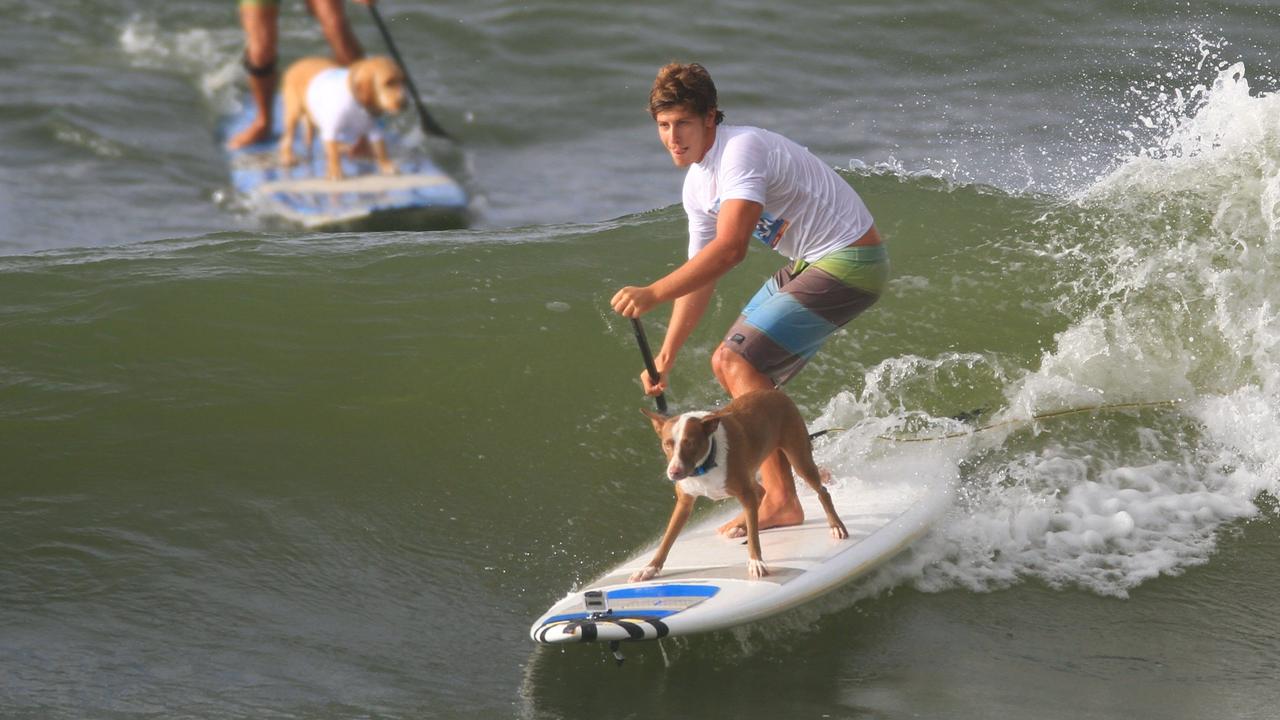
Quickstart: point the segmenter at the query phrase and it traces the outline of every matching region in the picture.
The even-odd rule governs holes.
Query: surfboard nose
[[[647,640],[659,639],[668,633],[666,625],[656,618],[627,618],[619,617],[590,620],[565,620],[548,622],[531,628],[531,637],[534,641],[546,644],[565,644],[591,642],[605,642]]]

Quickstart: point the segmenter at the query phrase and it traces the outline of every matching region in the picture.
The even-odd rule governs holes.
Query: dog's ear
[[[375,108],[377,99],[374,67],[372,63],[365,61],[357,61],[348,67],[351,75],[351,83],[352,93],[358,103],[366,108]]]
[[[667,421],[667,417],[646,408],[641,408],[641,412],[651,420],[655,432],[661,435],[662,429]]]
[[[704,434],[708,436],[712,434],[718,429],[722,415],[717,413],[703,417],[701,423]]]

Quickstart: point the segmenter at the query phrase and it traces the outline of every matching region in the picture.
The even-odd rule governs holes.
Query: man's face
[[[655,116],[659,137],[664,146],[670,153],[676,167],[685,167],[701,161],[715,140],[715,112],[714,108],[703,116],[688,108],[678,107],[660,111]]]

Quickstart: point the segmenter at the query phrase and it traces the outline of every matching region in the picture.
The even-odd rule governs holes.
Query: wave
[[[1031,367],[1004,355],[950,352],[931,357],[890,357],[866,371],[861,390],[841,392],[829,401],[820,422],[858,428],[862,442],[849,444],[836,460],[851,468],[877,450],[886,430],[954,430],[943,417],[904,408],[925,406],[945,388],[959,384],[1001,387],[991,432],[964,434],[935,442],[962,446],[963,489],[957,509],[932,537],[853,596],[855,600],[904,582],[927,592],[956,588],[990,591],[1028,580],[1122,598],[1143,582],[1209,562],[1224,531],[1263,513],[1264,497],[1280,494],[1280,281],[1276,276],[1280,251],[1280,95],[1252,94],[1242,64],[1224,68],[1213,83],[1173,97],[1153,113],[1168,133],[1033,223],[1044,254],[1061,263],[1053,281],[1055,309],[1070,320]],[[1061,420],[1037,419],[1067,408],[1093,409]],[[1138,404],[1138,409],[1106,410],[1116,404]]]
[[[1280,286],[1275,277],[1280,209],[1280,139],[1276,96],[1252,94],[1243,67],[1230,65],[1211,82],[1140,111],[1159,137],[1086,187],[1062,197],[1004,190],[959,179],[957,170],[912,172],[895,163],[851,167],[852,180],[885,221],[896,273],[889,297],[815,359],[796,395],[817,425],[851,428],[825,451],[827,463],[854,474],[866,458],[928,452],[941,473],[958,467],[962,480],[961,502],[935,534],[855,596],[906,583],[929,592],[957,587],[988,591],[1028,580],[1122,597],[1152,577],[1175,574],[1210,560],[1222,531],[1260,514],[1260,496],[1280,489],[1280,322]],[[485,333],[531,348],[521,361],[532,369],[560,363],[564,347],[545,339],[572,324],[578,338],[603,333],[605,349],[575,361],[564,375],[595,377],[598,358],[629,344],[629,332],[599,308],[608,287],[658,274],[679,256],[680,212],[665,208],[603,223],[420,235],[310,237],[232,236],[18,258],[4,272],[11,277],[53,274],[40,316],[55,324],[60,316],[57,282],[84,281],[123,318],[170,322],[165,316],[134,315],[133,295],[160,276],[225,347],[249,344],[253,352],[236,358],[238,376],[285,376],[297,357],[315,358],[330,344],[332,318],[341,318],[353,344],[376,345],[389,326],[410,356],[487,359],[457,384],[460,397],[504,374],[504,345]],[[241,36],[238,28],[165,33],[151,20],[133,19],[121,30],[121,44],[139,64],[177,65],[198,76],[213,102],[232,102]],[[725,286],[708,322],[722,326],[775,260],[758,255]],[[904,432],[945,434],[963,428],[947,416],[981,406],[998,429],[941,441],[931,449],[884,439]],[[240,295],[269,297],[294,332],[282,339],[256,309],[233,301]],[[1037,416],[1063,409],[1167,401],[1175,404],[1038,421]],[[616,401],[606,390],[567,382],[554,390],[592,408]],[[688,404],[718,403],[719,389],[704,377],[686,384]],[[692,342],[682,363],[702,368],[717,339],[713,332]],[[183,357],[208,380],[229,372],[193,352]],[[303,418],[327,401],[319,392],[288,409]],[[420,317],[388,319],[387,307],[412,308]],[[432,396],[430,380],[413,377],[415,393]],[[225,304],[220,314],[205,307],[210,290]],[[77,365],[89,381],[101,370]],[[88,336],[77,340],[87,354],[94,346]]]

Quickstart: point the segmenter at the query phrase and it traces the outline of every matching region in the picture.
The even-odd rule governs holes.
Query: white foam
[[[1122,378],[1148,396],[1158,385],[1191,400],[1187,412],[1202,424],[1206,443],[1235,453],[1229,461],[1257,477],[1251,480],[1240,469],[1224,480],[1224,493],[1238,486],[1247,496],[1276,489],[1280,418],[1272,410],[1280,396],[1280,95],[1252,92],[1242,63],[1227,65],[1211,85],[1188,92],[1197,102],[1169,106],[1160,113],[1168,117],[1169,134],[1119,167],[1078,198],[1085,208],[1108,208],[1113,225],[1098,253],[1100,264],[1116,268],[1094,289],[1105,300],[1088,321],[1114,336],[1127,327],[1129,336],[1111,344],[1112,351],[1139,365],[1143,372],[1121,373]],[[1073,338],[1063,338],[1055,362],[1074,347]]]
[[[962,589],[987,592],[1029,581],[1123,598],[1149,580],[1212,562],[1221,537],[1259,514],[1259,494],[1280,495],[1280,160],[1280,98],[1251,90],[1244,67],[1226,63],[1212,83],[1142,96],[1147,105],[1135,108],[1132,137],[1155,139],[1045,217],[1046,252],[1062,270],[1060,311],[1072,320],[1031,368],[994,352],[891,357],[868,369],[853,387],[832,397],[812,427],[847,429],[818,445],[818,460],[854,490],[867,467],[961,474],[957,504],[934,531],[865,580],[797,611],[790,621],[807,628],[816,617],[905,584],[926,592]],[[967,395],[1002,398],[988,430],[974,434],[946,414],[969,408]],[[1055,411],[1144,402],[1142,407],[1037,419]],[[1203,46],[1190,62],[1209,68],[1214,47]],[[904,276],[894,289],[910,293],[925,284]],[[759,625],[740,631],[738,642],[768,630]],[[945,438],[911,443],[885,438]]]
[[[1076,587],[1122,597],[1141,582],[1162,574],[1175,574],[1208,560],[1215,546],[1214,530],[1224,522],[1252,515],[1257,511],[1249,501],[1213,489],[1217,482],[1195,463],[1160,461],[1145,465],[1097,464],[1079,448],[1054,443],[1038,453],[1025,453],[988,478],[988,486],[970,494],[969,512],[956,514],[935,543],[936,563],[926,568],[917,585],[925,589],[943,589],[958,585],[978,590],[996,589],[1027,578],[1036,578],[1054,587]]]
[[[241,60],[244,47],[244,32],[233,14],[217,16],[226,21],[213,27],[166,28],[151,17],[133,16],[119,30],[119,44],[137,67],[180,72],[196,77],[203,93],[221,112],[231,112],[240,100],[240,89],[244,75]],[[317,23],[308,13],[282,13],[278,24],[281,70],[289,58],[304,54],[321,54],[327,51]]]
[[[191,28],[170,31],[162,28],[154,19],[133,16],[121,29],[119,37],[121,48],[130,56],[137,67],[183,72],[198,77],[203,94],[220,107],[226,109],[233,101],[235,82],[244,75],[239,63],[243,46],[243,33],[235,19],[230,19],[224,28]]]
[[[1178,195],[1200,198],[1202,209],[1214,212],[1213,224],[1226,231],[1239,230],[1253,234],[1274,232],[1276,226],[1265,223],[1275,215],[1275,180],[1280,159],[1280,126],[1275,121],[1280,113],[1280,95],[1252,93],[1243,63],[1234,63],[1223,68],[1210,86],[1200,85],[1164,98],[1164,105],[1153,108],[1150,114],[1168,131],[1151,146],[1140,150],[1114,170],[1078,194],[1081,200],[1138,209],[1141,204]],[[1272,200],[1261,212],[1238,205],[1244,199]]]
[[[1033,368],[1016,368],[984,355],[891,358],[866,373],[864,390],[832,398],[822,422],[853,427],[830,462],[851,473],[873,453],[939,452],[877,440],[885,432],[946,433],[949,422],[917,410],[933,394],[976,383],[997,383],[1005,405],[992,421],[1009,423],[968,438],[937,441],[959,449],[964,485],[955,509],[934,533],[884,570],[866,591],[873,592],[905,582],[928,592],[959,587],[987,591],[1032,579],[1056,588],[1078,588],[1121,598],[1149,579],[1212,561],[1219,537],[1237,522],[1256,516],[1259,493],[1280,494],[1280,173],[1280,96],[1252,93],[1243,65],[1225,65],[1212,84],[1160,95],[1134,121],[1164,134],[1076,196],[1045,251],[1064,260],[1062,312],[1075,319]],[[1060,420],[1034,420],[1041,415],[1069,408],[1174,400],[1113,416],[1104,411]],[[940,453],[939,469],[952,461]]]
[[[855,474],[868,465],[929,465],[935,474],[951,474],[965,461],[978,466],[963,481],[958,503],[936,530],[855,589],[836,598],[836,603],[847,604],[906,583],[926,592],[960,588],[989,592],[1033,578],[1055,588],[1074,587],[1120,598],[1146,580],[1161,575],[1174,575],[1209,560],[1216,546],[1216,534],[1223,524],[1256,515],[1257,476],[1240,469],[1225,473],[1216,468],[1221,456],[1204,457],[1195,449],[1182,446],[1183,438],[1172,430],[1135,426],[1129,439],[1119,442],[1110,432],[1097,437],[1073,427],[1064,433],[1052,427],[1038,436],[1014,428],[923,443],[892,443],[882,438],[895,432],[895,419],[875,420],[852,408],[857,399],[847,393],[831,403],[821,422],[854,421],[837,444],[823,447],[819,461],[840,475]],[[953,427],[951,421],[935,420],[934,433]],[[1010,450],[1030,443],[1035,449]],[[909,418],[897,417],[899,427]]]

